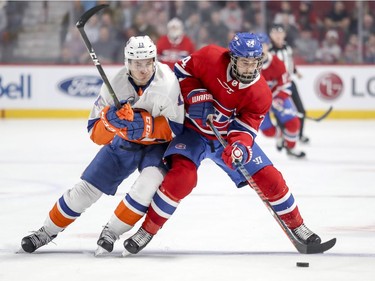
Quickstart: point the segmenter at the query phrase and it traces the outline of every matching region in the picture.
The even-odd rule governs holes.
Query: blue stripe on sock
[[[156,204],[158,208],[164,212],[169,215],[172,215],[176,209],[177,208],[169,204],[161,198],[158,194],[159,193],[155,193],[154,197],[153,198],[154,203]]]
[[[70,209],[67,205],[62,195],[59,200],[59,204],[61,208],[64,212],[65,213],[69,216],[74,217],[78,217],[82,214],[78,213],[77,213]]]
[[[279,205],[274,205],[272,206],[275,212],[278,212],[283,211],[288,209],[292,206],[293,206],[295,200],[294,199],[293,195],[291,194],[287,200],[282,203],[278,204]]]
[[[131,198],[129,194],[126,194],[125,198],[128,203],[133,207],[143,213],[147,213],[146,212],[148,208],[148,207],[142,205]]]

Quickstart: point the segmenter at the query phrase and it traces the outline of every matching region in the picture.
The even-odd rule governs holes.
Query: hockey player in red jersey
[[[271,109],[266,115],[260,128],[264,134],[269,137],[277,137],[277,149],[280,150],[285,149],[288,155],[299,158],[305,157],[305,152],[296,150],[296,145],[299,138],[300,129],[301,125],[300,120],[296,115],[296,111],[295,106],[291,97],[291,81],[290,76],[286,70],[285,65],[276,55],[271,54],[268,50],[270,40],[267,34],[263,33],[258,33],[257,35],[262,44],[264,56],[263,61],[263,65],[261,73],[266,80],[271,90],[273,99]],[[275,118],[275,125],[270,116],[271,112]]]
[[[269,51],[283,61],[285,65],[287,71],[291,77],[291,96],[296,108],[301,115],[300,120],[301,125],[299,135],[299,139],[301,143],[309,143],[309,138],[304,135],[304,126],[305,116],[306,112],[296,84],[294,81],[294,76],[300,79],[302,76],[298,70],[294,62],[293,54],[293,50],[291,46],[287,44],[286,39],[287,34],[284,26],[280,24],[274,24],[270,30],[270,35],[271,43],[269,47]]]
[[[282,176],[255,141],[255,137],[264,118],[271,106],[272,94],[265,80],[260,74],[263,56],[261,43],[255,34],[247,33],[237,33],[229,44],[229,50],[215,45],[206,46],[175,64],[175,73],[179,79],[182,93],[184,98],[186,111],[184,132],[171,142],[164,156],[170,167],[161,185],[155,194],[149,208],[144,222],[138,231],[124,242],[125,252],[135,254],[144,248],[172,215],[182,199],[189,195],[197,183],[197,170],[204,159],[209,158],[227,173],[238,188],[247,185],[244,177],[234,168],[233,162],[237,161],[246,164],[246,168],[269,202],[280,217],[302,243],[307,244],[320,244],[321,240],[319,236],[306,227],[298,209],[297,204]],[[206,123],[208,117],[213,118],[213,123],[228,144],[224,149]]]
[[[157,43],[158,57],[159,61],[166,64],[173,70],[175,63],[179,60],[187,56],[195,51],[195,46],[191,39],[184,33],[184,26],[182,21],[177,18],[173,18],[168,22],[167,29],[167,34],[160,37]]]

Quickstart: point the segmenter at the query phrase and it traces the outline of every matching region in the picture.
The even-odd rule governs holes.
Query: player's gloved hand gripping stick
[[[154,125],[154,120],[150,113],[146,111],[137,109],[136,108],[134,112],[129,103],[125,103],[119,110],[113,106],[106,106],[101,113],[101,119],[105,126],[108,130],[115,133],[121,137],[127,140],[139,140],[144,138],[148,138],[152,134]]]

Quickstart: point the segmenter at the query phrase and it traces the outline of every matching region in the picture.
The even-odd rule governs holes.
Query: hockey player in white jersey
[[[155,45],[148,36],[130,37],[124,49],[125,59],[125,65],[112,79],[111,84],[117,97],[123,105],[119,110],[114,106],[114,102],[105,85],[101,89],[100,93],[91,111],[88,123],[88,129],[91,139],[96,143],[103,146],[82,174],[81,179],[73,188],[66,191],[57,201],[51,209],[42,227],[30,235],[23,238],[21,244],[24,251],[31,253],[40,247],[47,244],[80,216],[83,212],[100,198],[102,194],[114,195],[122,181],[138,169],[140,175],[124,198],[120,203],[99,237],[97,254],[106,251],[111,252],[115,241],[125,232],[131,229],[134,225],[146,212],[153,196],[163,179],[165,170],[162,161],[162,157],[168,143],[173,137],[181,132],[184,116],[184,108],[178,80],[168,66],[157,61],[156,57],[157,51]]]

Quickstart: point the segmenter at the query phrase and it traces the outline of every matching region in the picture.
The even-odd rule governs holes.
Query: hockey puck
[[[309,263],[307,262],[297,262],[296,265],[298,267],[309,267]]]

